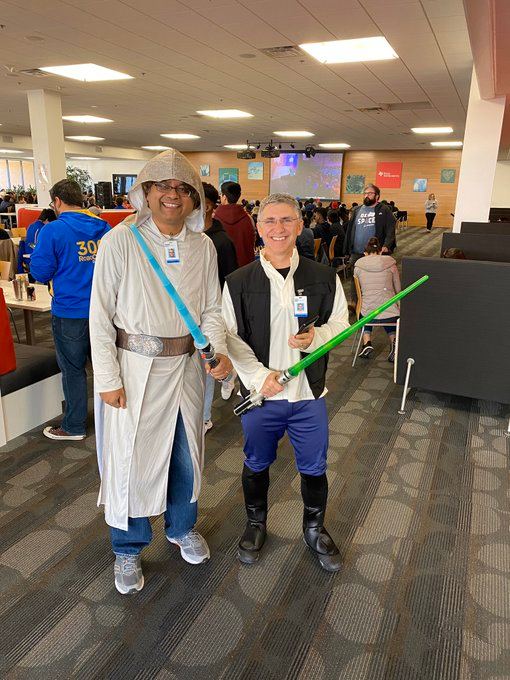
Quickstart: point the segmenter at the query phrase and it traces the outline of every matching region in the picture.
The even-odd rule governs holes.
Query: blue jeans
[[[298,472],[319,477],[326,472],[328,443],[328,417],[324,398],[292,402],[282,400],[266,401],[263,406],[252,409],[242,416],[242,425],[245,442],[244,449],[246,466],[254,472],[261,472],[270,466],[276,458],[278,445],[286,430],[294,450]]]
[[[182,417],[179,410],[175,431],[168,476],[167,499],[167,507],[164,514],[165,526],[165,534],[170,538],[180,538],[189,532],[195,525],[197,518],[197,502],[190,502],[193,492],[193,469],[188,442]],[[152,528],[149,518],[145,517],[129,518],[127,530],[110,527],[110,531],[113,551],[116,555],[138,555],[144,547],[150,544],[152,537]]]
[[[57,362],[62,373],[63,390],[65,399],[65,406],[64,417],[61,424],[62,429],[71,435],[81,435],[86,433],[86,425],[88,405],[86,363],[90,353],[89,318],[80,319],[52,316],[52,328],[57,358]]]

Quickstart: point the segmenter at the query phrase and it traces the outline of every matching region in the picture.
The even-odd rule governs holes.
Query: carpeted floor
[[[239,475],[243,462],[240,422],[217,394],[213,411],[214,426],[206,438],[205,478],[199,504],[198,528],[207,538],[213,555],[208,563],[195,567],[184,562],[163,536],[161,518],[154,522],[154,542],[143,554],[145,589],[134,597],[121,597],[113,587],[113,559],[101,511],[96,508],[98,484],[92,421],[85,442],[52,443],[35,430],[0,449],[0,677],[8,679],[166,680],[502,680],[510,678],[510,521],[509,444],[503,435],[509,410],[502,405],[428,392],[411,391],[406,417],[397,414],[402,389],[394,385],[383,330],[374,334],[375,353],[351,369],[350,341],[332,352],[328,382],[331,437],[329,464],[330,498],[326,526],[338,542],[346,567],[335,576],[323,571],[301,539],[299,481],[288,442],[284,441],[271,472],[269,540],[259,565],[246,567],[236,562],[236,543],[245,523]],[[404,254],[438,256],[442,231],[427,232],[411,228],[399,234],[398,260]],[[48,318],[37,320],[38,341],[51,347]]]

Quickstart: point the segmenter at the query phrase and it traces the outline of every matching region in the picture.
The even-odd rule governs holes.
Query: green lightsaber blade
[[[281,385],[285,384],[298,375],[303,370],[332,349],[341,343],[379,315],[389,307],[406,296],[424,283],[429,279],[429,275],[425,275],[414,282],[399,293],[365,316],[360,319],[329,341],[289,368],[281,372],[278,381]],[[266,398],[257,393],[251,393],[239,404],[234,409],[234,414],[240,416],[256,406],[261,406]]]
[[[371,312],[357,321],[348,328],[286,370],[294,378],[303,370],[332,349],[343,342],[347,338],[369,322],[375,318],[389,307],[410,293],[429,279],[429,275],[425,275],[412,284]]]

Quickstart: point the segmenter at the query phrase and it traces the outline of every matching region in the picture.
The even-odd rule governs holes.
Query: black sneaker
[[[390,351],[387,359],[389,363],[394,363],[395,359],[395,342],[392,342]]]
[[[372,353],[374,349],[370,341],[369,343],[364,344],[358,356],[362,358],[368,358],[371,353]]]

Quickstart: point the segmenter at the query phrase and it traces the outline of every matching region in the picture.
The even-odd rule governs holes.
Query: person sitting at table
[[[0,228],[0,240],[10,239],[10,236],[6,229],[4,228]]]

